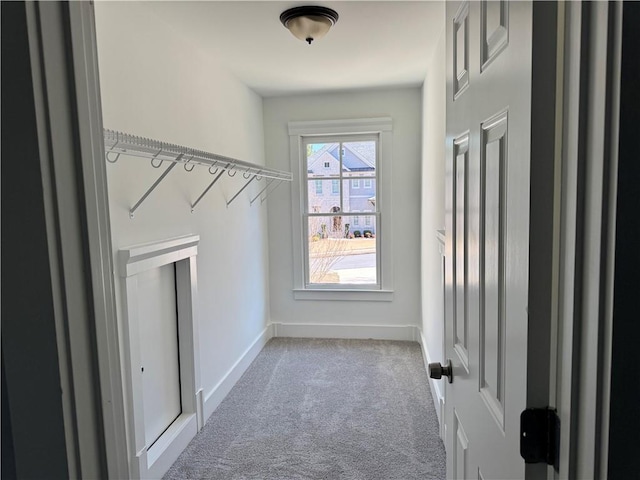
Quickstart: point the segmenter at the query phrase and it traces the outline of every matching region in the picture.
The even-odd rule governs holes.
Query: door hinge
[[[521,415],[520,442],[520,452],[526,463],[546,463],[549,465],[553,465],[555,470],[559,470],[560,423],[560,420],[555,409],[547,407],[545,408],[530,408],[523,411]]]

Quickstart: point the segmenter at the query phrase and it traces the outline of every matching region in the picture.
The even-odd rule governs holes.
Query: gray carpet
[[[445,457],[444,446],[438,435],[438,425],[419,344],[411,342],[274,338],[266,346],[187,448],[167,473],[164,479],[403,479],[441,479],[445,477]]]

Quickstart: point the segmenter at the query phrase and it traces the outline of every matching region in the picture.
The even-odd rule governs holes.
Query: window
[[[322,195],[323,190],[322,189],[322,180],[315,180],[315,191],[316,195]]]
[[[303,300],[378,300],[387,301],[393,299],[390,242],[391,231],[380,229],[391,223],[388,201],[391,183],[391,118],[376,118],[372,119],[319,122],[289,122],[289,131],[293,146],[297,142],[299,149],[291,149],[291,166],[295,181],[292,186],[294,195],[300,197],[300,202],[294,202],[293,214],[294,299]],[[318,180],[331,187],[331,195],[319,199],[313,195]],[[330,171],[323,170],[324,159],[320,160],[319,155],[332,155],[336,162]],[[369,183],[370,190],[359,194],[353,190],[362,187],[363,182]],[[367,237],[360,226],[363,218],[367,229]],[[380,222],[384,211],[386,216],[384,226]]]
[[[331,182],[331,199],[327,199],[320,212],[313,212],[314,195],[310,194],[305,197],[304,222],[307,228],[305,235],[307,239],[305,263],[305,282],[307,286],[379,285],[378,278],[378,244],[373,231],[350,233],[350,226],[360,222],[351,214],[363,208],[362,202],[368,199],[353,195],[349,186],[355,184],[359,185],[362,179],[368,179],[372,186],[377,176],[378,136],[369,134],[361,135],[309,137],[303,139],[305,145],[302,170],[307,172],[307,185],[312,180],[317,188],[318,182]],[[318,172],[316,157],[321,154],[315,152],[328,153],[336,158],[339,169],[328,172]],[[366,226],[372,226],[372,217],[378,213],[369,209],[371,214],[364,217]],[[319,174],[323,176],[324,181],[318,179]]]
[[[364,188],[367,189],[371,189],[372,187],[372,180],[370,179],[365,179],[364,182]]]
[[[331,181],[332,191],[332,195],[339,195],[340,193],[340,187],[339,180],[334,180],[336,179],[332,180]]]
[[[330,168],[330,162],[324,162],[324,168]]]

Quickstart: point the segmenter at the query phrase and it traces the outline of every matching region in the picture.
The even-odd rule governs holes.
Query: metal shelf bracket
[[[279,180],[276,184],[274,188],[269,191],[268,190],[263,198],[261,198],[261,204],[263,204],[266,200],[269,195],[274,191],[282,184],[283,180]]]
[[[264,188],[262,188],[258,194],[250,200],[250,205],[254,205],[252,204],[261,196],[264,191],[268,189],[268,188],[274,180],[275,179],[269,179],[266,184]]]
[[[207,187],[191,206],[191,213],[193,213],[197,205],[202,199],[209,191],[220,178],[224,173],[229,166],[228,164],[226,168],[220,170],[214,179]]]
[[[134,218],[134,213],[146,199],[150,194],[164,179],[177,164],[183,155],[184,154],[180,154],[176,161],[176,162],[170,164],[169,166],[145,193],[140,199],[130,210],[129,214],[130,218]]]
[[[226,203],[227,207],[239,196],[241,192],[245,190],[248,186],[250,184],[255,180],[258,175],[259,174],[255,174],[251,176],[251,177],[239,191],[227,202]]]

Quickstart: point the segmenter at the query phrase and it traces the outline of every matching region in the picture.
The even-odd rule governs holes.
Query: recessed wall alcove
[[[123,280],[122,304],[123,314],[122,336],[123,367],[126,384],[127,413],[126,418],[130,467],[135,478],[157,478],[162,476],[204,424],[202,392],[199,369],[197,306],[197,275],[196,258],[199,240],[196,234],[119,249],[119,273]],[[156,339],[154,335],[156,328],[165,332]],[[151,353],[155,348],[163,351]],[[158,380],[166,384],[158,386]],[[161,415],[153,410],[162,410]],[[144,364],[152,361],[155,365]],[[171,297],[175,290],[175,299]]]

